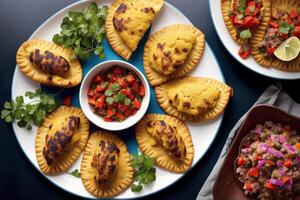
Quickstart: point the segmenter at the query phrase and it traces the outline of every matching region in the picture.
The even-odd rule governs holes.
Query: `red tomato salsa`
[[[88,102],[93,112],[103,117],[105,121],[123,121],[129,117],[133,115],[140,109],[143,98],[145,95],[145,88],[141,81],[134,72],[117,66],[115,66],[107,70],[102,72],[93,78],[92,83],[87,93],[88,97]]]
[[[232,0],[234,1],[233,5],[233,9],[230,14],[231,20],[234,27],[238,30],[240,38],[244,39],[248,39],[252,36],[251,31],[257,28],[259,25],[262,19],[262,15],[261,8],[263,7],[262,0]]]

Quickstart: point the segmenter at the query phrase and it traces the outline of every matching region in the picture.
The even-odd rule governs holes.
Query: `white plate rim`
[[[230,36],[230,40],[227,41],[229,42],[224,41],[223,37],[216,25],[216,20],[218,19],[214,16],[217,14],[213,14],[212,10],[214,9],[214,5],[218,4],[216,3],[221,3],[221,0],[209,0],[209,8],[211,19],[213,23],[214,28],[221,42],[225,48],[235,60],[248,69],[249,69],[254,72],[263,76],[275,79],[282,80],[299,80],[300,78],[300,72],[291,72],[281,71],[274,68],[272,68],[270,69],[280,72],[278,73],[283,73],[287,76],[268,74],[270,73],[264,73],[256,70],[252,66],[248,66],[250,65],[249,61],[247,64],[247,60],[248,59],[244,60],[239,59],[237,52],[231,52],[229,48],[230,44],[235,43],[231,37]],[[298,73],[299,75],[288,77],[288,75],[290,75],[294,73]],[[220,13],[221,11],[222,10],[216,9],[215,13]],[[222,17],[222,21],[224,24],[224,21]],[[259,66],[258,62],[257,65]],[[264,68],[261,66],[260,66],[260,67]]]
[[[206,154],[209,149],[210,149],[218,134],[223,122],[224,116],[224,112],[226,111],[226,107],[225,109],[221,116],[219,117],[220,121],[213,138],[201,157],[195,163],[188,171],[183,174],[176,180],[170,184],[151,193],[147,194],[138,195],[130,198],[117,198],[120,199],[133,199],[145,197],[156,194],[157,193],[173,185],[192,170],[202,159]],[[90,199],[98,199],[94,197],[86,197],[71,191],[69,191],[64,188],[51,179],[46,175],[40,171],[40,170],[32,161],[26,154],[24,149],[22,147],[20,142],[17,138],[16,131],[17,126],[16,123],[12,123],[12,128],[16,139],[20,148],[21,148],[22,152],[32,165],[46,180],[50,182],[54,185],[59,188],[63,191],[81,198]],[[59,10],[52,15],[42,23],[41,23],[36,30],[32,33],[28,39],[31,39],[33,35],[46,25],[49,22],[58,15],[64,12],[70,8],[87,2],[95,2],[95,0],[86,0],[82,1],[79,1],[71,4]],[[217,65],[215,66],[219,69],[221,76],[222,82],[226,83],[220,64],[210,46],[206,40],[206,47],[204,47],[209,49]],[[179,15],[184,18],[191,24],[193,23],[177,8],[171,4],[165,1],[165,4],[174,10]],[[14,82],[17,70],[17,66],[16,64],[15,68],[12,81],[11,92],[11,98],[13,101],[13,95]],[[111,198],[100,198],[103,199],[109,199]]]

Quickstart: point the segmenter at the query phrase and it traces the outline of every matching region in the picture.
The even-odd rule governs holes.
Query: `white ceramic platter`
[[[251,70],[262,75],[278,79],[288,79],[292,80],[296,79],[300,79],[300,72],[288,72],[282,71],[272,68],[265,68],[256,63],[253,57],[249,57],[248,59],[244,60],[238,55],[238,51],[240,48],[240,46],[234,42],[226,27],[222,16],[221,5],[221,0],[211,0],[209,1],[210,5],[210,11],[213,23],[216,31],[220,39],[225,47],[232,56],[243,65]]]
[[[198,125],[188,124],[191,133],[195,151],[193,166],[202,158],[212,143],[216,136],[222,120],[222,116],[217,119],[203,124]],[[60,27],[63,17],[67,16],[69,11],[85,8],[89,5],[91,1],[80,1],[63,9],[51,17],[45,22],[34,32],[30,38],[43,39],[51,41],[53,34],[60,32]],[[159,191],[174,183],[185,174],[179,174],[171,173],[157,167],[157,178],[154,183],[145,187],[141,193],[134,193],[129,189],[115,198],[133,198],[145,196]],[[224,82],[222,73],[212,51],[207,43],[206,44],[204,54],[196,70],[193,71],[192,76],[204,76],[214,78]],[[44,176],[51,182],[62,189],[75,195],[88,198],[93,198],[93,196],[86,191],[80,179],[64,173],[56,176]],[[191,22],[178,10],[170,4],[166,2],[159,15],[154,21],[151,29],[151,33],[155,32],[164,27],[171,24],[180,23],[190,24]],[[29,133],[25,130],[20,128],[14,122],[13,127],[17,139],[24,153],[35,167],[36,169],[40,171],[36,160],[34,143],[37,127],[34,127]],[[34,90],[40,87],[40,85],[32,81],[23,75],[16,66],[12,84],[12,99],[19,95],[23,95],[25,91]],[[69,170],[80,169],[81,156]],[[102,0],[97,2],[99,6],[112,4],[112,0]]]

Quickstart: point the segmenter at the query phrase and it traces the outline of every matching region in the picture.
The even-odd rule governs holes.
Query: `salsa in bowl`
[[[127,62],[114,60],[101,63],[97,65],[92,69],[89,72],[84,79],[80,89],[80,104],[86,116],[95,124],[101,128],[114,131],[126,129],[138,122],[144,115],[149,105],[150,99],[150,89],[145,77],[139,70]]]

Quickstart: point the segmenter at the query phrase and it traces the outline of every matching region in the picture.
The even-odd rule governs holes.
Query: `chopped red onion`
[[[277,179],[272,178],[268,181],[274,185],[279,186],[283,186],[283,182]]]
[[[268,151],[268,153],[276,157],[276,158],[280,158],[285,156],[279,151],[272,148],[269,148]]]
[[[259,160],[257,166],[258,169],[261,169],[262,167],[266,162],[265,160]]]

